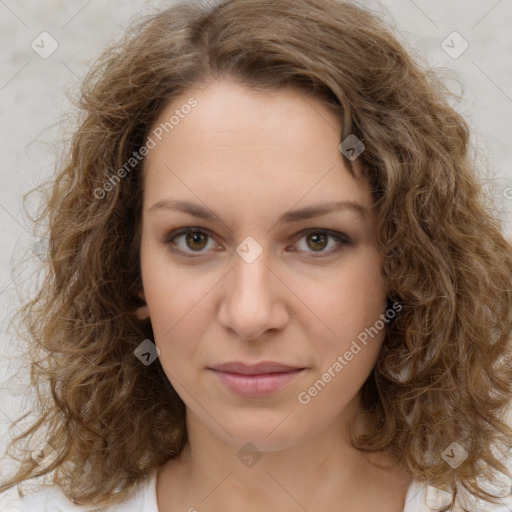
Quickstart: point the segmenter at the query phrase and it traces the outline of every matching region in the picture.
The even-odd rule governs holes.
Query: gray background
[[[129,1],[111,0],[68,1],[58,0],[0,0],[0,42],[1,46],[0,103],[0,152],[0,234],[4,249],[0,253],[0,315],[2,328],[0,339],[0,449],[4,452],[8,425],[13,418],[30,409],[30,398],[20,394],[27,388],[28,374],[12,358],[19,348],[14,336],[6,332],[7,322],[18,303],[18,290],[34,289],[38,281],[31,263],[17,264],[22,256],[31,255],[38,244],[28,221],[21,212],[21,196],[53,170],[60,139],[69,134],[69,126],[62,123],[72,108],[66,95],[75,91],[88,65],[102,47],[122,31],[129,21],[171,2],[134,0]],[[441,68],[451,89],[462,93],[463,99],[456,107],[468,120],[474,131],[474,142],[484,154],[492,171],[481,178],[495,198],[496,213],[504,222],[507,235],[512,238],[512,153],[511,148],[512,120],[512,35],[512,0],[388,0],[379,4],[375,1],[361,2],[379,11],[395,26],[404,42],[431,67]],[[447,54],[441,45],[454,30],[470,45],[457,59]],[[47,31],[58,44],[57,50],[45,60],[31,48],[32,41],[42,46],[40,33]],[[463,42],[452,36],[446,40],[457,54],[463,47]],[[14,490],[0,497],[0,508],[5,507],[14,494]],[[3,474],[10,466],[7,461],[0,461],[0,470]],[[46,39],[45,48],[49,48],[50,40]]]

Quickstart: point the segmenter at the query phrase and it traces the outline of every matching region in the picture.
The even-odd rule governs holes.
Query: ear
[[[142,320],[146,320],[149,316],[149,309],[146,303],[144,306],[142,306],[138,307],[135,311],[135,315],[138,319]],[[143,289],[138,292],[139,299],[140,297],[144,302],[146,301],[145,296]]]

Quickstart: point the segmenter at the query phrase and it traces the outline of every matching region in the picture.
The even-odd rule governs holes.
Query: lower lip
[[[226,387],[235,393],[245,397],[259,397],[269,395],[281,389],[302,373],[303,369],[295,371],[255,375],[245,375],[214,370],[213,372]]]

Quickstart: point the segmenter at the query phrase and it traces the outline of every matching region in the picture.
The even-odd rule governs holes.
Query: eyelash
[[[328,229],[314,228],[308,228],[296,234],[297,242],[309,234],[324,234],[331,238],[340,244],[337,249],[326,251],[311,252],[314,258],[326,257],[338,252],[345,246],[348,246],[352,244],[351,240],[344,234],[340,232]],[[191,233],[199,233],[204,234],[211,239],[213,239],[209,231],[198,227],[189,227],[171,231],[165,238],[165,243],[170,246],[177,237]],[[199,256],[205,251],[193,251],[192,253],[183,251],[175,246],[170,250],[186,257],[194,258]]]

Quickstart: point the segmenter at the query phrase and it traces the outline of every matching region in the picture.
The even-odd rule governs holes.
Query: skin
[[[364,431],[364,417],[359,413],[359,391],[375,363],[386,331],[376,334],[318,394],[304,405],[297,399],[347,350],[365,328],[372,326],[386,310],[386,294],[381,269],[382,259],[375,245],[373,203],[369,184],[351,176],[338,149],[341,138],[341,121],[323,102],[288,87],[271,92],[256,92],[225,78],[206,87],[194,87],[167,105],[154,125],[164,122],[193,96],[199,103],[150,151],[145,161],[142,237],[140,250],[143,287],[140,294],[148,305],[137,310],[138,318],[150,318],[162,368],[186,405],[189,442],[179,457],[162,466],[158,471],[157,496],[159,512],[185,510],[214,511],[329,511],[370,509],[401,511],[411,476],[396,464],[388,469],[377,468],[370,463],[393,464],[388,454],[363,455],[350,446],[345,432],[353,419],[356,433]],[[244,398],[227,389],[208,367],[228,361],[260,362],[264,359],[306,368],[283,388],[266,397]],[[353,201],[366,209],[362,216],[350,208],[288,224],[278,224],[278,218],[287,211],[333,201]],[[149,210],[156,203],[167,199],[192,201],[217,213],[218,217],[210,220],[162,207]],[[235,249],[250,235],[264,251],[250,264]],[[336,230],[350,239],[347,243],[299,233],[308,228]],[[208,235],[187,241],[185,234],[169,242],[172,231],[189,226],[203,229]],[[236,455],[249,442],[256,447],[259,460],[249,468]],[[177,248],[193,256],[188,258],[173,251]]]

